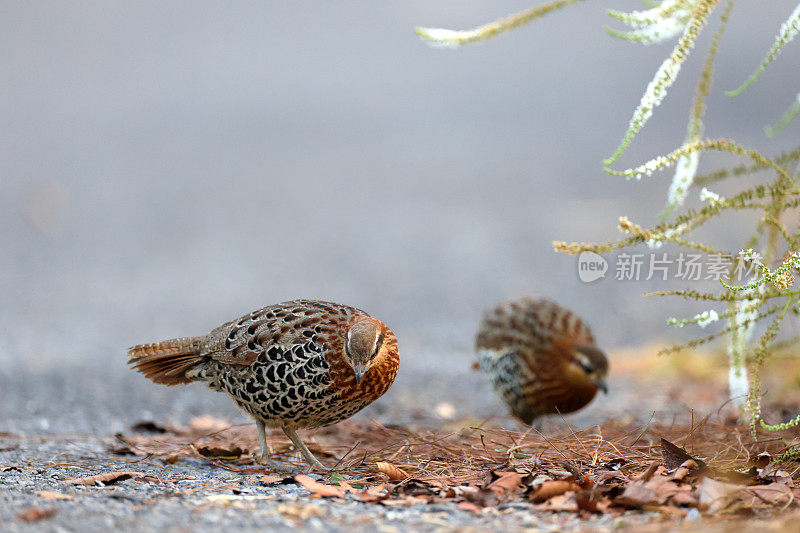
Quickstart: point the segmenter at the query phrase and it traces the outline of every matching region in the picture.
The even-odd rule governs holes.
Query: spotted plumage
[[[334,303],[308,300],[295,300],[266,307],[220,326],[205,336],[184,338],[132,347],[129,351],[130,363],[154,382],[171,385],[202,381],[215,390],[227,393],[239,406],[256,420],[262,444],[262,461],[274,467],[278,466],[267,458],[263,426],[281,427],[315,468],[323,468],[296,436],[295,429],[327,426],[350,417],[386,392],[396,378],[399,362],[396,339],[387,326],[359,309]]]
[[[484,313],[476,338],[476,349],[481,370],[485,373],[497,394],[507,405],[512,414],[529,425],[542,415],[575,411],[583,407],[593,399],[598,389],[606,390],[605,379],[608,369],[608,362],[604,354],[597,348],[591,331],[582,320],[569,311],[548,300],[526,298],[500,304]]]

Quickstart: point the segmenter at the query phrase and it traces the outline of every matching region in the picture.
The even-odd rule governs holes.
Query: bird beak
[[[602,376],[597,376],[593,381],[593,382],[598,388],[599,389],[603,391],[603,393],[608,394],[608,387],[604,377]]]
[[[366,365],[359,363],[355,363],[357,364],[353,364],[353,368],[355,376],[356,382],[358,385],[362,381],[363,377],[367,370]]]

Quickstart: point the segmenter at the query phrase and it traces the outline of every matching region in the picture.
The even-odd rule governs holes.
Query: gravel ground
[[[243,476],[211,466],[205,461],[186,460],[167,466],[139,461],[128,463],[107,455],[105,440],[91,437],[28,437],[2,436],[0,441],[0,492],[0,515],[5,531],[49,530],[67,531],[79,528],[85,531],[109,530],[150,531],[155,530],[267,530],[284,531],[299,528],[323,531],[426,531],[457,528],[496,529],[500,524],[509,529],[526,528],[552,530],[586,528],[610,529],[647,522],[653,518],[652,514],[633,514],[622,519],[604,516],[581,521],[572,513],[533,514],[525,503],[485,510],[479,515],[457,509],[456,504],[437,504],[398,509],[352,501],[336,502],[311,497],[306,489],[296,484],[263,484],[258,481],[261,475]],[[91,475],[111,469],[143,472],[146,481],[125,480],[105,487],[72,485],[64,479]],[[31,507],[58,510],[52,517],[29,525],[16,518],[17,514]],[[41,491],[54,491],[70,498],[62,500],[48,500],[36,494]],[[96,464],[100,468],[72,467],[69,463]]]
[[[352,501],[336,502],[316,498],[300,485],[265,485],[258,482],[259,475],[244,476],[212,466],[202,460],[183,460],[169,466],[109,454],[115,432],[128,431],[131,424],[141,420],[183,422],[204,413],[239,422],[247,421],[226,398],[199,385],[171,389],[154,385],[121,365],[96,366],[78,365],[39,371],[5,369],[0,378],[0,517],[10,531],[37,529],[68,531],[78,527],[89,531],[112,528],[127,530],[220,530],[233,527],[243,530],[287,530],[299,527],[310,530],[370,530],[397,531],[472,528],[476,530],[540,528],[546,530],[600,529],[607,530],[652,521],[656,515],[635,513],[622,519],[602,516],[582,521],[571,513],[532,513],[525,504],[483,511],[479,516],[458,509],[454,503],[401,508],[389,508]],[[469,353],[443,355],[453,372],[439,374],[420,371],[416,357],[404,364],[397,384],[385,396],[357,416],[373,418],[385,423],[438,427],[448,423],[450,417],[491,417],[492,422],[517,427],[493,396],[479,374],[468,369]],[[580,427],[600,422],[610,417],[649,416],[652,410],[662,420],[685,410],[659,393],[651,395],[652,387],[623,373],[611,376],[612,395],[597,400],[586,410],[565,420]],[[122,481],[107,487],[73,486],[63,480],[112,470],[132,470],[157,478],[159,482]],[[29,525],[14,517],[30,507],[58,510],[53,516]],[[36,493],[45,490],[75,496],[68,500],[45,500]],[[544,430],[562,427],[562,420],[549,419]]]

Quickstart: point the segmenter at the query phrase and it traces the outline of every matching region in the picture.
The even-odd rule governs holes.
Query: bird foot
[[[331,470],[322,464],[314,458],[314,461],[310,462],[308,472],[316,472],[321,473],[328,472]]]
[[[295,468],[277,462],[265,455],[257,455],[253,457],[257,464],[267,467],[271,471],[278,473],[293,473],[296,471]]]

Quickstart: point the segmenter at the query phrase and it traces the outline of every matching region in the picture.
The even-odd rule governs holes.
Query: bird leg
[[[255,459],[259,464],[267,467],[272,471],[279,473],[289,473],[294,471],[291,467],[281,464],[271,459],[269,449],[266,442],[265,427],[263,421],[256,419],[256,423],[259,435],[259,439],[261,451],[261,455]]]
[[[293,442],[313,471],[318,471],[323,472],[329,470],[318,461],[302,441],[294,429],[291,429],[287,427],[282,428],[288,438]]]

